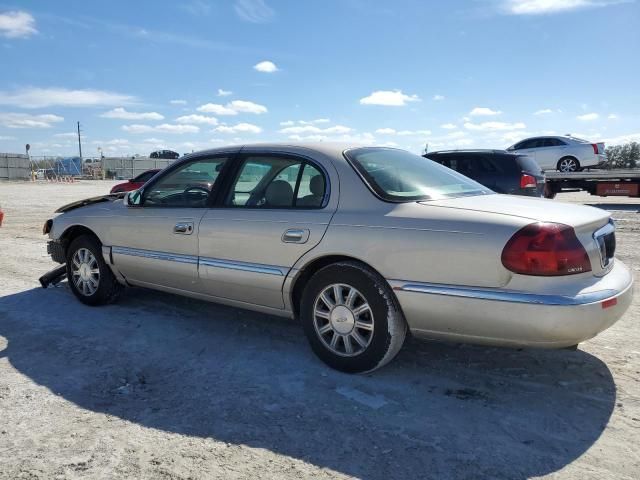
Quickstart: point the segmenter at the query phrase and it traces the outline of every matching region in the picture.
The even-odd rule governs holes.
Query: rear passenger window
[[[244,162],[225,201],[225,206],[252,208],[322,208],[326,190],[326,179],[319,169],[303,160],[287,157],[265,156],[263,157],[248,157]]]

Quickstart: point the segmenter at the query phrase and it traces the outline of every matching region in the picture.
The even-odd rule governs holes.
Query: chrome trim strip
[[[198,257],[196,256],[161,252],[148,250],[125,247],[113,246],[112,249],[112,254],[117,254],[147,258],[189,264],[198,264]]]
[[[289,268],[280,267],[276,266],[224,260],[213,258],[203,257],[199,259],[199,265],[220,268],[244,271],[256,273],[284,276],[288,272]]]
[[[393,289],[396,290],[410,292],[466,298],[482,300],[528,304],[562,306],[574,306],[600,302],[623,293],[612,289],[601,290],[585,294],[581,294],[574,296],[567,296],[548,294],[536,294],[498,289],[466,287],[441,284],[417,283],[405,283]]]

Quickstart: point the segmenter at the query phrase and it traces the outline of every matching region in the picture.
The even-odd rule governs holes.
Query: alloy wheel
[[[367,349],[373,338],[374,324],[373,312],[366,298],[357,290],[349,285],[339,283],[329,285],[320,292],[315,301],[313,314],[315,331],[326,348],[337,355],[349,357],[359,355]]]
[[[78,292],[85,296],[90,296],[94,294],[98,288],[100,279],[100,272],[98,263],[94,254],[88,248],[80,248],[73,254],[71,267],[72,275],[72,280]]]
[[[566,158],[560,161],[559,170],[563,172],[573,172],[577,170],[577,164],[575,160],[570,158]]]

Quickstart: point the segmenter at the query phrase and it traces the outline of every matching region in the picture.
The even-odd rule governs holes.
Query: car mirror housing
[[[129,207],[137,207],[141,206],[142,202],[142,190],[134,190],[126,193],[123,199],[124,204]]]

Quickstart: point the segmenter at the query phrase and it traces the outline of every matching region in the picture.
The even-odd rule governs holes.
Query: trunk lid
[[[601,246],[594,237],[594,233],[609,223],[610,217],[609,212],[596,208],[581,205],[569,204],[547,199],[494,194],[492,195],[476,196],[419,202],[420,204],[435,207],[457,209],[475,212],[485,212],[516,217],[526,219],[532,222],[550,222],[564,224],[573,227],[578,238],[589,255],[593,274],[599,276],[604,274],[610,269],[609,265],[601,265]]]

